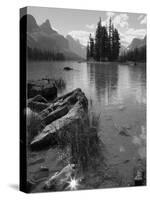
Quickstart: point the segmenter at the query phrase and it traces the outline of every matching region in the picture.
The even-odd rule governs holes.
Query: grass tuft
[[[31,141],[32,141],[34,137],[38,135],[44,127],[40,118],[41,117],[37,116],[39,115],[33,112],[28,108],[26,109],[28,109],[27,120],[27,141],[28,145],[29,145]]]

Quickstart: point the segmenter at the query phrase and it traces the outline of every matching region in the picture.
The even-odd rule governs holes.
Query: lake
[[[110,63],[88,63],[84,62],[80,63],[76,62],[28,62],[28,80],[34,80],[47,77],[52,78],[62,78],[66,83],[66,89],[59,91],[59,96],[68,92],[76,88],[81,88],[84,92],[92,106],[93,111],[96,115],[100,115],[99,124],[99,135],[105,147],[103,152],[108,169],[108,173],[115,174],[114,176],[120,176],[124,186],[132,185],[135,167],[137,168],[145,165],[146,153],[146,65],[143,63],[138,63],[135,67],[131,62],[130,64]],[[66,72],[63,68],[68,66],[74,69]],[[105,184],[101,187],[105,187],[106,181]]]

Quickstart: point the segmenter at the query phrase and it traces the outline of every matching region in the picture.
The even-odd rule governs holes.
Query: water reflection
[[[60,93],[65,93],[79,87],[86,93],[87,97],[93,100],[97,106],[102,106],[100,107],[115,105],[125,104],[129,105],[142,104],[146,104],[146,79],[145,64],[138,64],[137,66],[127,65],[121,65],[117,63],[103,63],[99,64],[93,63],[88,63],[66,62],[33,62],[28,64],[28,79],[39,79],[45,77],[53,78],[57,79],[58,78],[62,78],[66,83],[66,89]],[[62,69],[67,66],[69,66],[74,69],[68,72],[67,72]]]
[[[58,94],[60,95],[64,94],[76,88],[81,88],[89,100],[93,102],[93,109],[97,114],[101,113],[100,122],[100,136],[107,150],[106,158],[111,166],[114,163],[119,166],[119,172],[129,180],[133,178],[132,170],[137,163],[137,159],[145,159],[146,155],[146,129],[145,131],[146,123],[146,72],[144,64],[138,64],[137,66],[123,65],[116,63],[102,63],[100,64],[92,63],[62,62],[55,62],[51,63],[47,62],[41,62],[37,63],[28,63],[28,79],[39,79],[47,76],[50,78],[62,78],[66,83],[66,88]],[[123,130],[127,130],[129,137],[119,134],[119,130]],[[69,66],[74,69],[70,71],[65,71],[62,69],[66,66]],[[119,163],[123,163],[123,165],[119,165]]]
[[[87,65],[88,70],[87,70],[89,82],[90,84],[90,90],[95,92],[94,96],[97,100],[100,103],[106,106],[111,105],[127,104],[131,103],[135,104],[136,103],[142,104],[140,103],[146,103],[145,74],[145,70],[144,66],[136,67],[137,68],[127,65],[119,65],[114,63],[112,64],[93,64],[93,63]],[[93,92],[92,93],[91,95],[93,96]]]
[[[118,78],[118,66],[116,65],[112,65],[100,64],[102,65],[96,64],[89,64],[87,65],[88,71],[89,80],[90,84],[90,87],[94,88],[95,90],[96,99],[101,103],[105,105],[108,105],[113,103],[114,98],[116,94],[116,89]]]
[[[133,136],[133,137],[132,141],[134,145],[135,144],[138,148],[138,153],[139,155],[143,160],[146,156],[146,127],[142,125],[141,127],[141,131],[139,135],[137,135]]]

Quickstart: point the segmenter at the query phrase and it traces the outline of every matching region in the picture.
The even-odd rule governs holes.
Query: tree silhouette
[[[64,57],[63,53],[57,52],[56,53],[44,50],[39,50],[41,49],[27,47],[27,58],[30,60],[38,61],[41,60],[53,61],[58,60],[65,60],[65,55]]]
[[[102,26],[101,19],[101,17],[98,23],[95,34],[95,44],[94,41],[94,37],[93,39],[90,33],[90,35],[88,44],[90,45],[88,46],[87,47],[87,52],[88,52],[87,56],[87,60],[91,59],[91,58],[97,61],[107,61],[105,60],[113,61],[117,60],[119,55],[120,43],[120,39],[118,31],[114,26],[112,23],[112,21],[110,17],[109,22],[108,31],[106,26]]]

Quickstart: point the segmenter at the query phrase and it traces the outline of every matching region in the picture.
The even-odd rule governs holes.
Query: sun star
[[[72,179],[68,182],[69,184],[69,188],[72,190],[76,190],[78,185],[79,185],[78,182],[78,180],[73,178],[74,179],[70,178]]]

